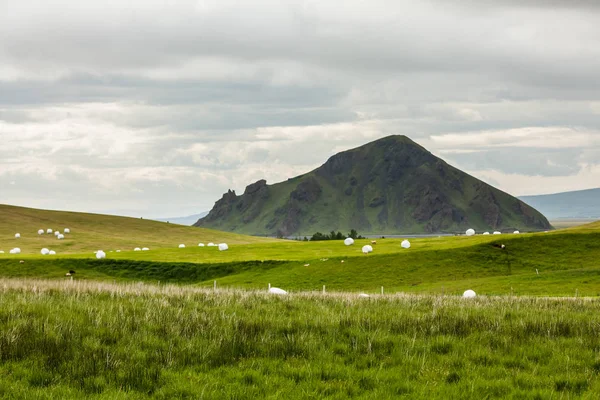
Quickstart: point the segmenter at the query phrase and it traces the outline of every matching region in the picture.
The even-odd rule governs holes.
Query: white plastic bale
[[[70,229],[69,228],[65,228],[64,230],[64,234],[69,234],[70,233]]]
[[[133,250],[136,251],[141,251],[141,248],[137,247]]]
[[[0,250],[0,254],[5,254],[4,251]]]
[[[62,240],[63,240],[65,236],[63,234],[59,234],[58,236],[57,234],[57,239]]]
[[[55,231],[54,234],[56,236],[60,235],[60,231]]]
[[[288,292],[282,289],[274,287],[270,287],[272,288],[269,288],[268,292],[272,294],[285,295],[289,294],[288,293]]]
[[[50,251],[48,250],[50,249],[44,248],[41,249],[41,254],[44,255],[48,255]]]
[[[150,249],[146,247],[142,248],[142,251],[149,251]]]
[[[357,296],[363,298],[367,298],[371,297],[369,295],[364,293],[361,293]]]
[[[49,255],[56,255],[56,252],[52,250],[50,250],[49,253]]]
[[[105,259],[106,257],[106,255],[104,251],[100,250],[96,252],[96,258],[99,259]]]
[[[476,293],[472,290],[468,289],[470,290],[466,290],[463,294],[463,298],[472,298],[476,297]]]
[[[46,232],[42,229],[38,230],[38,235],[42,235]]]
[[[21,253],[21,249],[19,248],[15,248],[11,250],[10,253],[13,254],[19,254]]]
[[[186,247],[185,244],[181,244],[177,247],[181,248],[185,248]]]
[[[347,238],[344,240],[344,244],[347,246],[353,245],[354,243],[354,239],[352,238]]]
[[[470,230],[469,228],[466,232],[466,236],[471,236],[475,235],[475,230],[470,228]]]
[[[483,235],[488,235],[491,233],[487,232],[484,232]]]
[[[205,244],[203,243],[199,243],[198,246],[201,247],[205,247]]]
[[[229,249],[228,245],[225,243],[221,243],[218,245],[219,251],[225,251]]]
[[[496,235],[501,235],[501,232],[497,231],[494,231],[493,234]]]
[[[117,253],[121,252],[121,250],[116,250]]]
[[[516,234],[520,234],[520,231],[518,230],[516,230],[512,233]]]
[[[53,230],[51,229],[47,229],[46,232],[48,234],[52,234],[53,232]]]
[[[365,254],[367,254],[373,251],[373,247],[370,245],[366,245],[362,247],[362,252]]]
[[[21,237],[20,233],[16,233],[15,236],[15,238],[20,238]]]
[[[411,247],[411,243],[407,240],[405,240],[401,243],[401,247],[405,249],[409,249]]]
[[[214,243],[210,242],[210,244],[209,242],[207,246],[209,247],[213,247],[216,246]]]

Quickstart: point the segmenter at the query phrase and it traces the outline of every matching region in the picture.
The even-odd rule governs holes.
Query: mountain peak
[[[364,234],[389,234],[455,232],[462,231],[470,227],[479,230],[515,230],[549,229],[550,225],[544,216],[519,200],[449,165],[406,136],[395,135],[382,138],[353,149],[341,152],[329,158],[323,165],[308,173],[274,185],[268,185],[262,180],[248,186],[241,197],[230,192],[217,202],[208,216],[198,221],[195,225],[258,235],[309,235],[317,231],[328,232],[332,230],[348,231],[353,228]]]

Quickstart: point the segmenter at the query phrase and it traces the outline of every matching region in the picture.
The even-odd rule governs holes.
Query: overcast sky
[[[187,215],[209,210],[227,188],[242,192],[246,185],[264,177],[271,184],[314,169],[333,154],[391,134],[405,134],[451,164],[511,194],[524,195],[600,187],[600,1],[491,0],[245,1],[71,0],[0,0],[0,203],[150,217]]]

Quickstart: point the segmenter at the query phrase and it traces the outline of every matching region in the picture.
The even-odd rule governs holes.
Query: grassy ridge
[[[112,250],[132,250],[136,247],[163,248],[175,248],[181,243],[194,247],[201,241],[207,242],[238,244],[269,242],[274,240],[205,229],[140,219],[96,214],[41,210],[4,205],[0,205],[0,249],[8,253],[13,247],[19,247],[24,254],[38,255],[43,247],[55,250],[58,254],[92,252],[99,249]],[[65,240],[57,240],[53,234],[38,235],[36,231],[47,228],[62,231],[66,228],[71,229],[72,234],[66,235]],[[15,232],[22,234],[20,239],[14,239]]]
[[[274,297],[246,292],[214,293],[176,287],[132,286],[3,280],[0,284],[0,397],[6,398],[98,398],[116,399],[231,398],[242,399],[263,398],[282,399],[311,398],[339,399],[346,398],[377,399],[568,398],[594,399],[600,391],[600,316],[599,300],[558,300],[519,298],[479,298],[474,300],[429,296],[393,296],[364,299],[346,295]]]
[[[0,276],[62,278],[69,269],[77,270],[76,279],[127,280],[191,283],[211,287],[215,278],[220,286],[256,289],[264,289],[269,283],[291,290],[318,290],[325,284],[328,290],[378,292],[383,285],[388,292],[460,293],[468,288],[487,294],[516,294],[572,296],[577,289],[579,295],[597,296],[599,286],[600,232],[569,231],[564,233],[532,235],[514,235],[497,238],[483,237],[416,240],[410,250],[400,249],[399,240],[379,241],[374,254],[357,256],[360,246],[347,247],[339,242],[302,243],[296,242],[282,242],[275,245],[247,245],[233,246],[228,252],[220,252],[213,248],[182,249],[124,253],[110,253],[107,260],[89,259],[90,255],[70,256],[63,258],[13,257],[0,258]],[[506,251],[493,247],[494,242],[506,244]]]

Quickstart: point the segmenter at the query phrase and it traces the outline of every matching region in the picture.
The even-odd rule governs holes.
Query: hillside
[[[43,247],[54,250],[59,254],[89,252],[101,249],[108,251],[113,250],[132,250],[136,247],[163,248],[175,248],[182,243],[188,246],[197,246],[199,242],[225,242],[233,244],[268,242],[269,239],[259,238],[230,233],[190,227],[148,220],[124,217],[95,214],[42,210],[4,205],[0,205],[0,251],[7,253],[14,247],[20,247],[23,254],[38,254]],[[64,231],[65,227],[71,229],[71,234],[65,235],[65,240],[59,240],[52,234],[37,235],[38,229],[49,229]],[[21,238],[15,239],[15,233],[21,233]]]
[[[600,219],[600,188],[594,189],[566,192],[553,194],[530,196],[524,196],[518,197],[523,201],[541,212],[549,219],[570,218],[591,218]]]
[[[551,226],[543,215],[521,201],[451,166],[405,136],[389,136],[357,148],[336,154],[320,167],[306,174],[269,186],[264,179],[248,186],[241,196],[230,190],[216,203],[208,215],[197,222],[195,226],[255,235],[299,236],[334,230],[345,232],[355,229],[364,234],[384,234],[461,232],[470,227],[480,231],[489,230],[547,230]]]

